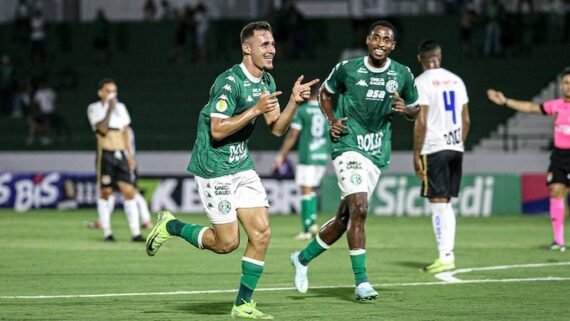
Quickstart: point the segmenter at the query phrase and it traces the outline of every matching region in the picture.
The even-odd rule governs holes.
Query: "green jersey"
[[[192,157],[187,169],[197,176],[205,178],[212,178],[254,169],[254,165],[248,149],[247,142],[254,129],[256,118],[235,133],[221,140],[217,141],[212,138],[210,128],[211,117],[222,118],[229,118],[240,114],[255,105],[264,89],[269,93],[275,92],[275,82],[272,76],[265,72],[261,78],[256,78],[249,73],[243,64],[239,64],[219,75],[210,89],[210,98],[207,104],[201,110],[198,121],[197,137],[192,152]]]
[[[418,95],[410,68],[388,58],[384,67],[376,68],[369,64],[367,56],[339,62],[333,69],[323,85],[332,94],[339,93],[338,103],[334,111],[335,118],[347,117],[348,119],[344,124],[349,128],[344,135],[337,140],[332,142],[331,155],[333,159],[347,151],[356,151],[368,158],[380,169],[384,169],[390,162],[392,126],[393,112],[391,106],[393,99],[389,97],[396,91],[403,98],[407,106],[417,105]]]
[[[316,101],[310,101],[299,105],[293,121],[291,127],[300,131],[298,143],[298,155],[300,164],[311,165],[322,165],[326,166],[328,162],[330,152],[329,133],[329,127],[325,120],[325,118]]]

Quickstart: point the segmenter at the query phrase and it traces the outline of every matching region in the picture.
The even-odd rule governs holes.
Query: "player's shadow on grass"
[[[349,288],[330,288],[328,289],[311,289],[309,293],[306,294],[290,295],[287,297],[292,300],[309,300],[313,298],[335,298],[339,299],[343,301],[349,301],[354,302],[354,290]]]
[[[186,311],[194,314],[207,315],[229,315],[230,311],[232,307],[232,303],[226,300],[227,301],[209,302],[202,302],[204,301],[194,303],[184,304],[177,306],[178,310]]]
[[[394,265],[400,266],[417,269],[421,269],[427,265],[429,265],[429,263],[427,262],[422,262],[404,261],[397,261],[399,262],[395,262]]]

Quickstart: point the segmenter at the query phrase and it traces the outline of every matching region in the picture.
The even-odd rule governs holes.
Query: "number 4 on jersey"
[[[457,123],[456,117],[455,100],[455,91],[451,90],[453,91],[443,91],[444,106],[446,111],[450,111],[451,112],[453,124]]]

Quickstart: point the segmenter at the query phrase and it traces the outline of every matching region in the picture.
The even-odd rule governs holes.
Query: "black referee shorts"
[[[136,177],[135,172],[129,169],[128,160],[128,156],[126,151],[116,151],[100,150],[97,155],[96,163],[97,173],[97,183],[100,188],[114,187],[120,181],[131,184],[135,186],[136,182]]]
[[[448,150],[443,150],[432,154],[422,155],[422,163],[423,167],[426,172],[427,179],[422,182],[421,196],[429,198],[446,198],[457,197],[459,192],[462,174],[462,164],[463,152]]]
[[[564,149],[554,148],[551,154],[550,159],[550,164],[548,169],[547,178],[547,185],[558,183],[570,186],[570,149]]]

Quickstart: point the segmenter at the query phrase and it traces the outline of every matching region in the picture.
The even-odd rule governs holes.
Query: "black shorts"
[[[462,174],[462,162],[463,154],[462,152],[447,150],[441,151],[426,155],[422,155],[422,164],[427,176],[427,181],[422,182],[421,196],[429,198],[446,198],[457,197],[459,192]]]
[[[97,183],[100,188],[114,187],[120,181],[135,185],[136,181],[136,177],[135,172],[130,170],[128,164],[128,156],[126,151],[111,151],[103,150],[98,153],[96,161],[97,175]]]
[[[564,149],[554,148],[551,154],[550,159],[550,164],[549,166],[546,180],[548,185],[555,183],[565,184],[565,185],[570,187],[570,149]]]

